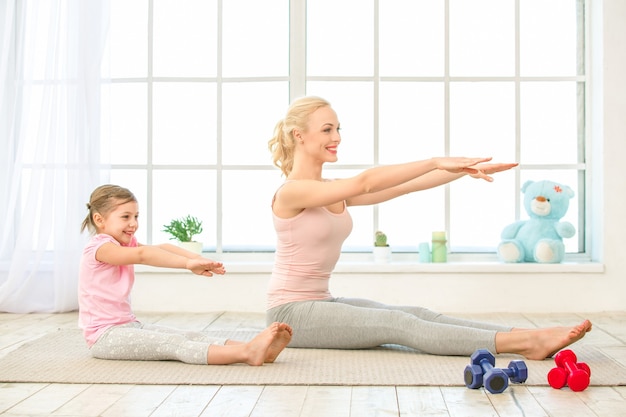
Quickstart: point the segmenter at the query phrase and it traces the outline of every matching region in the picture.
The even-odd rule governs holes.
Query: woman
[[[520,354],[529,359],[541,360],[583,337],[592,328],[588,319],[575,326],[538,329],[520,329],[447,317],[418,306],[390,306],[371,300],[333,297],[328,288],[330,276],[340,255],[342,243],[352,230],[352,220],[347,210],[349,206],[377,204],[405,194],[439,186],[466,176],[492,182],[491,174],[516,167],[516,163],[489,163],[490,158],[444,157],[386,166],[374,167],[350,178],[329,180],[323,178],[322,170],[324,163],[336,161],[341,138],[338,117],[328,102],[318,97],[304,97],[293,102],[284,119],[278,122],[273,138],[268,143],[274,162],[282,171],[287,181],[276,191],[272,203],[273,218],[278,240],[273,271],[269,286],[267,321],[288,322],[294,331],[290,347],[359,349],[388,344],[404,345],[427,353],[442,355],[469,355],[479,348],[488,348],[491,352]]]

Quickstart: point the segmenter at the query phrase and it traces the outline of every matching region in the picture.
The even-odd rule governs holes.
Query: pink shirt
[[[268,309],[287,303],[297,301],[330,299],[329,284],[330,277],[340,256],[342,244],[352,230],[352,219],[344,203],[344,211],[339,214],[332,213],[323,207],[305,209],[297,215],[291,218],[285,219],[273,215],[274,226],[277,234],[277,243],[274,266],[268,289]]]
[[[113,265],[101,262],[96,259],[96,252],[101,245],[108,242],[120,245],[113,237],[105,234],[99,234],[92,237],[84,249],[80,265],[78,291],[79,311],[79,325],[82,330],[87,344],[91,347],[105,330],[112,326],[137,321],[131,309],[130,296],[134,281],[134,265]],[[128,246],[134,247],[138,246],[135,236]]]

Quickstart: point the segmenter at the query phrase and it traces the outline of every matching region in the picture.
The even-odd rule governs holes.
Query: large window
[[[102,87],[107,106],[103,126],[111,139],[104,147],[113,168],[111,181],[131,188],[139,198],[142,215],[139,239],[148,243],[168,240],[161,227],[171,219],[189,214],[203,219],[205,251],[273,251],[275,239],[270,212],[271,197],[283,178],[273,165],[266,144],[291,100],[302,95],[319,95],[329,100],[337,112],[343,129],[338,163],[327,166],[325,177],[346,177],[370,166],[441,156],[493,156],[496,161],[519,161],[520,168],[497,175],[494,184],[465,178],[447,186],[410,195],[377,206],[351,208],[356,225],[344,248],[349,251],[370,251],[375,229],[385,230],[395,251],[416,251],[419,242],[429,240],[432,230],[446,230],[452,253],[495,252],[503,226],[525,217],[520,189],[526,180],[550,179],[570,186],[576,193],[565,219],[576,226],[576,236],[565,240],[567,253],[585,253],[586,118],[585,0],[290,0],[113,0],[108,59],[103,66],[103,77],[112,81]]]

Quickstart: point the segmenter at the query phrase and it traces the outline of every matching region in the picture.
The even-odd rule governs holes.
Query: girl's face
[[[94,214],[94,221],[96,225],[98,233],[107,234],[116,239],[120,244],[125,245],[129,244],[138,227],[138,203],[131,201],[117,206],[105,217],[98,213]]]
[[[331,107],[327,106],[318,109],[309,116],[308,126],[306,132],[299,132],[299,140],[303,141],[304,149],[308,154],[322,162],[336,162],[338,158],[337,153],[338,146],[341,142],[340,127],[336,113]]]

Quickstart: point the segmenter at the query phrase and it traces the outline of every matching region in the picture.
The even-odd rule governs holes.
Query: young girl
[[[134,360],[176,360],[192,364],[221,364],[244,363],[258,366],[275,360],[291,339],[292,328],[284,323],[273,323],[247,343],[209,337],[203,333],[180,330],[139,322],[131,310],[130,295],[134,280],[134,263],[171,268],[185,268],[196,274],[209,277],[215,274],[224,275],[225,270],[222,264],[170,244],[149,246],[139,244],[134,236],[138,226],[138,203],[132,191],[115,185],[103,185],[94,190],[87,205],[89,212],[82,224],[81,232],[86,228],[94,235],[84,249],[80,267],[79,286],[79,323],[92,356],[103,359]]]
[[[324,179],[322,174],[323,164],[336,161],[341,138],[338,117],[328,102],[318,97],[304,97],[292,103],[285,118],[277,123],[274,136],[268,143],[274,162],[286,177],[285,183],[276,191],[272,203],[273,219],[278,238],[274,267],[268,290],[268,321],[287,321],[296,331],[290,347],[359,349],[388,344],[404,345],[427,353],[443,355],[469,355],[479,348],[489,348],[492,352],[520,354],[529,359],[543,359],[584,336],[592,328],[588,319],[575,326],[537,329],[520,329],[448,317],[418,306],[391,306],[371,300],[333,297],[329,291],[329,279],[339,257],[343,242],[352,230],[352,220],[348,211],[348,206],[377,204],[405,194],[443,185],[467,175],[492,182],[491,174],[515,167],[515,163],[489,163],[490,158],[443,157],[372,168],[350,178],[331,180]]]

